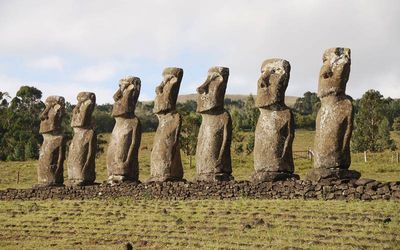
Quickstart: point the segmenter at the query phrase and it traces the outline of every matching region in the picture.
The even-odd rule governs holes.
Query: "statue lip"
[[[284,104],[277,102],[274,103],[265,105],[256,105],[258,104],[254,105],[258,108],[263,109],[270,109],[275,111],[279,111],[284,110],[289,108],[283,103]]]
[[[220,106],[216,106],[208,109],[204,109],[202,110],[196,109],[196,112],[202,114],[211,114],[218,115],[224,112],[224,108]]]

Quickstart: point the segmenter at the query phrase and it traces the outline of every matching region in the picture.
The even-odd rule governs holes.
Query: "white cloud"
[[[115,65],[109,64],[99,64],[101,65],[96,65],[88,67],[78,71],[74,78],[76,81],[89,82],[93,82],[97,83],[99,82],[103,82],[110,79],[117,71],[117,67]]]
[[[46,56],[48,57],[44,57],[28,62],[28,67],[35,69],[50,70],[56,70],[60,71],[63,70],[64,66],[64,62],[63,61],[60,57],[56,56]]]
[[[71,72],[73,81],[84,83],[100,83],[110,80],[121,66],[102,62],[128,62],[140,65],[142,61],[146,61],[146,66],[141,67],[142,72],[132,72],[144,79],[154,79],[154,75],[160,75],[151,65],[173,65],[179,61],[186,72],[204,72],[204,79],[208,67],[219,65],[230,67],[231,74],[227,93],[255,93],[260,64],[264,59],[277,57],[289,60],[292,66],[291,80],[286,95],[302,95],[306,90],[317,90],[319,68],[322,63],[321,57],[324,49],[336,46],[346,46],[352,49],[352,71],[348,87],[348,93],[357,98],[366,90],[372,88],[392,89],[393,84],[400,84],[400,51],[398,47],[400,43],[400,30],[397,26],[400,22],[400,1],[394,0],[381,1],[363,0],[325,0],[281,1],[251,0],[247,1],[233,0],[228,2],[220,0],[189,1],[179,0],[163,1],[159,0],[145,1],[64,1],[40,0],[36,1],[0,1],[0,56],[40,57],[44,55],[63,54],[72,55],[71,64],[75,58],[85,58],[91,66],[76,72]],[[155,82],[144,87],[142,93],[150,98],[154,97]],[[196,89],[183,85],[182,91],[194,93]],[[186,75],[184,79],[189,79],[202,81],[201,77],[190,78]],[[391,83],[382,81],[389,74]],[[115,79],[109,83],[111,88],[115,88]],[[392,91],[394,97],[400,97],[400,93]]]
[[[22,82],[22,81],[16,78],[11,77],[7,75],[0,73],[0,91],[3,92],[7,92],[11,97],[15,96],[15,95],[19,88]]]
[[[109,94],[114,90],[106,88],[100,86],[95,89],[86,87],[85,85],[79,82],[59,82],[55,83],[41,82],[34,85],[38,89],[42,90],[43,94],[43,101],[47,96],[54,95],[58,95],[62,96],[69,102],[73,104],[77,102],[76,98],[79,92],[94,92],[96,95],[96,102],[99,104],[108,103],[112,102],[112,95]]]
[[[42,100],[45,100],[47,96],[54,95],[60,95],[64,97],[67,101],[72,103],[76,103],[76,97],[79,92],[86,91],[91,92],[95,92],[97,98],[97,103],[101,104],[106,103],[112,103],[112,94],[114,90],[106,87],[99,86],[93,89],[93,87],[89,88],[83,84],[79,82],[45,82],[27,83],[20,79],[17,79],[0,73],[0,92],[7,92],[12,99],[16,94],[16,93],[22,85],[32,86],[42,91]]]

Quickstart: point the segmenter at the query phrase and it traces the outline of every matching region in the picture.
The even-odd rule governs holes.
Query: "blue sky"
[[[346,1],[314,0],[268,1],[264,0],[232,1],[207,0],[201,1],[53,1],[49,0],[27,1],[10,1],[0,0],[0,91],[7,91],[13,96],[21,85],[32,85],[42,90],[44,97],[51,95],[61,95],[74,104],[77,93],[81,91],[96,92],[98,103],[112,102],[112,96],[117,87],[119,79],[127,75],[139,76],[142,80],[141,100],[153,100],[154,90],[161,80],[161,73],[164,67],[175,66],[184,68],[184,77],[181,86],[180,94],[194,93],[196,88],[204,81],[209,67],[217,65],[230,67],[230,77],[226,93],[235,94],[255,94],[262,61],[269,58],[283,58],[291,62],[292,70],[287,95],[301,96],[305,91],[316,91],[322,54],[325,48],[341,46],[352,48],[352,69],[346,93],[357,98],[370,88],[378,89],[383,95],[400,98],[400,28],[400,1]]]

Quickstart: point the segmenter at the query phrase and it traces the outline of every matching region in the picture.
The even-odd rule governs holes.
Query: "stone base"
[[[234,180],[234,177],[232,175],[224,173],[221,173],[217,174],[206,174],[198,175],[195,180],[197,181],[208,182],[216,182],[229,181]]]
[[[61,187],[66,186],[62,183],[39,183],[41,184],[37,184],[33,185],[33,188],[39,188],[54,187]]]
[[[95,185],[95,182],[93,181],[77,180],[68,180],[68,183],[67,181],[66,186],[84,186]]]
[[[186,182],[186,180],[181,178],[171,177],[150,177],[145,183],[163,182]]]
[[[120,175],[112,175],[108,177],[107,182],[109,184],[113,185],[125,182],[132,183],[140,183],[140,181],[138,180],[133,179],[126,176]]]
[[[314,169],[313,169],[306,175],[305,180],[308,180],[313,182],[317,182],[323,179],[338,180],[346,180],[359,179],[361,176],[360,172],[354,170],[342,169],[330,169],[320,168],[316,168]]]
[[[278,172],[260,171],[256,171],[258,172],[254,172],[250,178],[250,181],[253,182],[257,183],[262,182],[267,182],[282,181],[290,179],[297,180],[301,179],[300,178],[299,175],[291,173],[283,172]]]

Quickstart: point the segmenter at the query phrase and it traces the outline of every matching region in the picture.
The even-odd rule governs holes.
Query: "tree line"
[[[39,147],[43,140],[39,132],[40,119],[39,114],[45,108],[42,100],[42,92],[37,88],[29,86],[22,86],[13,98],[5,92],[0,92],[0,160],[21,161],[39,158]],[[358,152],[366,151],[377,152],[388,149],[393,150],[397,148],[390,136],[390,130],[400,131],[400,99],[384,98],[377,90],[369,90],[359,99],[353,101],[355,113],[354,129],[351,146],[353,151]],[[260,111],[255,106],[254,96],[250,95],[245,99],[239,100],[225,99],[225,108],[231,113],[233,129],[232,148],[237,155],[252,153],[254,146],[254,133],[242,133],[246,132],[254,132]],[[182,125],[180,138],[181,148],[190,159],[195,154],[198,131],[201,123],[201,117],[196,111],[196,103],[193,99],[177,105],[177,111],[182,115]],[[320,105],[320,101],[316,93],[306,92],[302,97],[298,98],[292,108],[295,119],[296,129],[314,130],[316,117]],[[112,104],[97,105],[93,113],[93,121],[97,134],[111,133],[115,123],[115,119],[111,116]],[[155,131],[158,124],[158,118],[152,113],[154,102],[138,102],[135,112],[142,124],[143,132]],[[67,102],[65,107],[66,111],[62,126],[67,140],[72,139],[73,131],[70,126],[71,116],[74,105]],[[102,151],[102,145],[106,142],[100,138],[98,147],[100,154]]]

